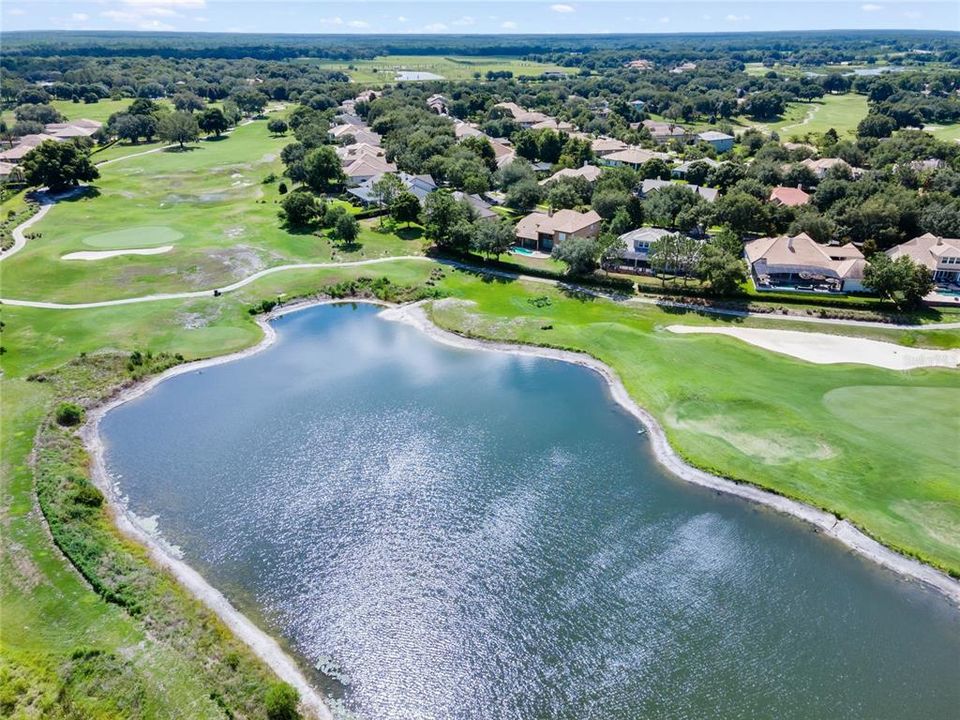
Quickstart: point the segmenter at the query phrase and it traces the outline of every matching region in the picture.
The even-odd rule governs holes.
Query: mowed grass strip
[[[104,166],[94,191],[58,204],[31,230],[40,234],[15,256],[4,261],[4,295],[12,298],[69,302],[114,299],[155,293],[211,289],[226,285],[270,266],[303,262],[327,262],[422,254],[424,244],[419,228],[381,229],[378,220],[363,220],[359,240],[346,247],[331,239],[328,232],[292,231],[282,226],[279,217],[279,182],[263,183],[265,177],[282,173],[279,151],[293,138],[271,136],[263,119],[240,127],[219,141],[202,141],[184,152],[164,150]],[[155,246],[173,243],[174,251],[161,255],[123,256],[82,263],[61,260],[62,255],[95,247],[103,249]]]
[[[781,119],[771,122],[761,122],[742,116],[734,120],[742,127],[756,127],[769,132],[777,132],[783,141],[792,138],[802,138],[808,134],[821,134],[832,128],[842,137],[855,137],[858,123],[868,114],[867,97],[853,92],[841,95],[826,95],[821,99],[808,103],[793,102],[788,104],[786,111]]]
[[[633,397],[658,417],[675,448],[696,466],[738,480],[751,482],[843,515],[885,543],[960,575],[960,483],[956,482],[960,445],[943,439],[960,437],[960,418],[955,411],[960,375],[956,370],[935,369],[895,372],[857,365],[815,365],[764,351],[722,336],[678,336],[663,329],[673,323],[710,324],[702,317],[670,313],[656,308],[629,308],[609,302],[568,297],[553,288],[531,283],[483,283],[458,272],[446,283],[454,296],[473,303],[437,302],[430,314],[443,327],[485,338],[561,347],[589,353],[615,368]],[[937,423],[937,432],[922,431]]]

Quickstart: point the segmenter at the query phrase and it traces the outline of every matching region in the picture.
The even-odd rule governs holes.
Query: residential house
[[[447,115],[448,113],[447,107],[449,102],[442,94],[434,94],[429,97],[426,102],[427,107],[439,115]]]
[[[708,202],[715,202],[720,192],[714,188],[710,188],[698,185],[683,183],[674,183],[670,181],[655,179],[646,179],[642,181],[637,193],[640,197],[644,197],[663,188],[672,186],[681,188],[695,193]]]
[[[601,157],[617,151],[626,150],[630,146],[620,140],[611,138],[601,137],[591,140],[591,149],[596,156]]]
[[[701,158],[698,159],[686,161],[671,170],[671,177],[675,179],[686,179],[687,173],[691,166],[698,163],[708,165],[712,170],[724,164],[710,158]]]
[[[636,99],[629,102],[629,105],[637,111],[642,111],[646,104],[646,101],[638,99]]]
[[[492,205],[479,195],[475,194],[467,194],[457,190],[452,193],[456,200],[465,202],[471,206],[476,213],[478,219],[485,220],[497,220],[500,216],[492,210]]]
[[[530,129],[535,130],[539,130],[548,129],[568,133],[574,131],[575,127],[571,123],[564,121],[559,121],[553,118],[548,118],[530,125]]]
[[[627,68],[641,71],[645,71],[653,69],[654,63],[647,59],[635,59],[624,64],[624,67]]]
[[[454,120],[454,131],[456,139],[460,140],[466,137],[487,137],[486,135],[472,124],[459,120]]]
[[[581,167],[577,168],[563,168],[544,180],[540,181],[540,185],[544,186],[548,185],[565,177],[581,177],[591,184],[595,182],[600,176],[602,172],[600,168],[592,165],[585,164]]]
[[[793,237],[785,236],[762,238],[745,243],[745,256],[750,266],[754,284],[758,290],[786,289],[808,291],[855,292],[864,290],[863,281],[866,262],[861,252],[851,244],[841,245],[823,245],[816,242],[805,232]]]
[[[552,118],[544,113],[533,111],[529,111],[525,109],[513,102],[499,102],[494,107],[505,109],[515,121],[523,128],[530,128],[535,125],[542,122],[552,120]]]
[[[11,176],[15,171],[17,166],[15,164],[7,162],[0,162],[0,182],[5,183],[9,180]]]
[[[642,227],[623,234],[618,239],[620,264],[637,270],[649,267],[649,252],[654,243],[662,237],[672,234],[672,230],[654,227]]]
[[[384,173],[397,173],[397,166],[393,163],[387,162],[384,157],[364,155],[345,165],[343,169],[348,185],[357,186]]]
[[[78,119],[78,120],[61,123],[52,123],[45,126],[44,132],[56,138],[63,139],[68,139],[82,137],[91,137],[102,127],[102,123],[97,121],[86,119]]]
[[[734,145],[735,136],[713,130],[702,132],[697,134],[697,139],[711,145],[717,153],[723,153],[732,150]]]
[[[960,238],[942,238],[931,233],[927,233],[887,250],[886,254],[894,260],[902,256],[908,256],[915,262],[925,266],[931,271],[936,282],[942,284],[960,285]]]
[[[827,158],[813,159],[809,158],[800,162],[800,164],[810,169],[818,179],[823,179],[829,170],[835,167],[843,167],[849,169],[854,177],[862,174],[863,170],[858,168],[853,167],[843,160],[839,158]]]
[[[686,141],[690,136],[685,128],[675,123],[650,120],[643,120],[637,127],[645,127],[654,141],[661,144],[674,140]]]
[[[352,143],[365,143],[378,146],[381,144],[381,136],[369,129],[366,125],[361,126],[345,123],[343,124],[334,126],[328,129],[328,139],[332,142],[337,142],[341,143],[348,138],[352,138]]]
[[[772,189],[768,200],[772,203],[789,207],[798,207],[808,204],[811,196],[799,187],[776,186]]]
[[[697,64],[693,62],[685,62],[671,69],[670,72],[674,74],[679,74],[692,71],[697,68]]]
[[[533,212],[523,218],[518,222],[515,230],[518,243],[525,247],[529,247],[541,251],[549,252],[556,245],[571,237],[581,237],[596,239],[600,232],[601,218],[594,210],[584,213],[566,209],[553,212]]]
[[[395,174],[407,191],[415,195],[422,204],[429,193],[436,190],[437,186],[430,175],[416,175],[400,172]],[[378,204],[379,200],[374,191],[374,185],[387,173],[380,173],[366,179],[356,187],[351,188],[347,191],[354,201],[365,206],[373,206]]]
[[[511,163],[516,157],[515,149],[511,146],[507,140],[498,138],[490,138],[490,143],[494,151],[497,167],[501,168]]]
[[[668,161],[670,160],[670,156],[664,153],[644,149],[639,147],[632,146],[623,150],[606,154],[597,160],[602,165],[617,167],[627,166],[638,170],[642,164],[652,159],[656,158]]]
[[[47,141],[62,142],[64,139],[45,133],[39,134],[32,134],[21,137],[16,145],[0,153],[0,162],[16,164],[20,163],[25,155],[42,143]]]

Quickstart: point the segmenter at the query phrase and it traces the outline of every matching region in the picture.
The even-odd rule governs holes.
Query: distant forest
[[[655,60],[670,61],[690,57],[735,60],[742,63],[776,61],[789,55],[794,63],[825,64],[853,61],[868,61],[880,54],[916,51],[927,51],[909,58],[912,64],[936,61],[960,65],[960,33],[924,31],[870,31],[836,31],[690,34],[518,35],[320,35],[198,33],[144,33],[93,31],[33,31],[0,33],[4,59],[22,56],[155,56],[173,58],[201,58],[278,60],[301,57],[337,60],[363,59],[388,54],[453,55],[507,55],[540,59],[578,67],[585,61],[619,63],[624,57],[638,53]]]

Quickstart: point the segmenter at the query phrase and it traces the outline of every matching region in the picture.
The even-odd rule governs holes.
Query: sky
[[[583,0],[558,3],[527,0],[495,0],[484,2],[449,0],[418,2],[414,0],[392,0],[337,2],[299,0],[35,0],[1,0],[0,29],[5,31],[42,29],[225,32],[375,34],[390,33],[445,34],[578,33],[654,33],[837,29],[930,29],[960,31],[960,1],[832,2],[821,0],[768,0],[760,2],[729,2],[725,0],[674,0],[670,2]]]

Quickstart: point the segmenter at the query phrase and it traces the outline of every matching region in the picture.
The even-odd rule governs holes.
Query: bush
[[[265,703],[268,720],[297,720],[300,716],[297,710],[297,704],[299,700],[299,694],[290,684],[283,682],[276,682],[267,689],[265,697]]]
[[[56,412],[56,420],[59,425],[68,427],[77,425],[82,422],[84,415],[84,409],[76,403],[65,402],[59,405]]]
[[[100,507],[103,503],[104,497],[101,491],[84,478],[84,480],[75,491],[72,497],[73,501],[77,504],[92,507]]]

